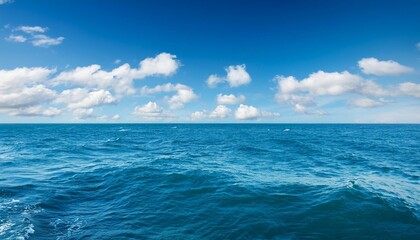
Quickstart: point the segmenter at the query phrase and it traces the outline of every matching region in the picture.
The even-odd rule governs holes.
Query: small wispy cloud
[[[11,3],[14,1],[12,0],[0,0],[0,5],[2,5],[7,3]]]
[[[12,42],[22,43],[26,42],[30,42],[33,46],[40,47],[46,47],[58,45],[62,44],[65,38],[61,36],[59,37],[52,37],[45,34],[48,30],[48,27],[34,26],[20,26],[13,29],[11,34],[5,39]],[[6,29],[10,28],[8,26]]]
[[[14,42],[17,42],[22,43],[27,41],[27,38],[21,35],[14,35],[12,34],[6,38],[6,40]]]
[[[64,38],[65,37],[52,38],[48,36],[44,35],[40,34],[42,35],[35,35],[33,40],[32,41],[33,46],[47,47],[56,45],[60,45],[63,42]]]
[[[16,31],[20,31],[24,32],[28,34],[39,33],[43,33],[47,31],[49,29],[38,26],[21,26],[14,30]]]

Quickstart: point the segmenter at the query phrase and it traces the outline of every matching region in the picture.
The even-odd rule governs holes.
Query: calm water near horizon
[[[340,124],[0,124],[0,239],[420,239],[420,125]]]

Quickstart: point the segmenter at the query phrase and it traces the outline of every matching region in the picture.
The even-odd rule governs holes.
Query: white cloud
[[[33,107],[10,109],[6,111],[9,115],[16,116],[27,116],[31,117],[34,116],[49,117],[53,117],[62,114],[62,110],[59,109],[54,107],[43,108],[40,106],[33,106]],[[0,111],[4,111],[4,109],[0,109]]]
[[[206,82],[207,84],[210,88],[214,88],[220,83],[224,82],[228,82],[230,87],[238,87],[240,86],[249,84],[251,82],[251,78],[247,71],[246,70],[246,66],[247,65],[244,64],[240,65],[232,65],[225,68],[225,70],[227,73],[226,77],[220,77],[214,74],[209,76],[209,77]]]
[[[60,45],[63,42],[64,38],[64,37],[51,38],[51,37],[42,34],[38,34],[33,36],[32,45],[34,46],[47,47],[56,45]]]
[[[47,88],[42,85],[36,85],[36,86],[20,88],[10,92],[1,92],[0,99],[0,108],[24,108],[42,104],[48,102],[52,100],[56,97],[56,92]]]
[[[89,109],[81,108],[77,108],[72,111],[74,116],[78,119],[94,118],[93,111],[94,111],[93,108],[87,108]]]
[[[72,109],[83,108],[91,108],[97,106],[105,105],[110,104],[116,104],[117,100],[110,92],[102,89],[98,90],[92,91],[82,88],[77,88],[73,89],[64,90],[57,99],[57,102],[62,103],[67,103],[68,108]]]
[[[410,82],[407,82],[399,84],[399,89],[402,93],[406,95],[411,96],[418,98],[420,98],[420,84],[418,84]]]
[[[176,56],[168,53],[161,53],[156,56],[157,57],[151,58],[147,58],[140,62],[140,67],[139,69],[134,71],[135,75],[139,78],[143,78],[149,76],[153,76],[157,75],[168,76],[174,74],[179,67],[180,63],[177,59],[176,61]]]
[[[420,50],[420,42],[416,44],[417,49]]]
[[[149,120],[160,120],[174,117],[169,113],[167,112],[155,102],[148,102],[148,103],[142,106],[136,106],[134,110],[133,114],[144,119]]]
[[[191,119],[193,120],[197,120],[207,118],[207,116],[206,111],[195,111],[197,112],[193,112],[191,115]]]
[[[206,82],[208,87],[213,88],[217,87],[218,84],[223,82],[224,80],[224,78],[222,78],[214,74],[213,74],[209,76]]]
[[[64,37],[56,37],[56,38],[48,36],[45,33],[47,32],[48,28],[43,27],[39,26],[21,26],[17,28],[12,30],[14,32],[18,31],[18,32],[22,33],[18,35],[12,34],[5,40],[16,42],[31,42],[33,46],[42,47],[47,47],[52,46],[59,45],[64,41]]]
[[[114,62],[114,64],[120,64],[121,63],[121,59],[116,59]]]
[[[28,84],[31,85],[42,82],[46,82],[51,74],[52,74],[57,70],[51,69],[41,67],[31,68],[21,67],[23,68],[16,68],[12,70],[0,70],[0,91],[13,91],[14,88],[18,90]]]
[[[246,65],[244,64],[242,65],[230,66],[224,70],[228,71],[227,72],[227,76],[226,79],[230,86],[233,87],[238,87],[242,85],[246,85],[250,83],[251,82],[251,78],[249,74],[246,71]]]
[[[16,29],[16,30],[24,32],[28,34],[39,33],[43,33],[47,31],[47,28],[42,27],[38,26],[21,26]]]
[[[57,95],[55,91],[48,88],[40,83],[46,83],[50,75],[56,71],[52,69],[42,68],[16,68],[12,70],[0,70],[0,111],[7,113],[10,115],[21,115],[25,116],[36,115],[44,115],[53,116],[52,111],[43,109],[42,105],[47,103],[55,99]]]
[[[12,34],[10,35],[5,39],[12,42],[17,42],[22,43],[27,41],[27,38],[21,35],[16,35]]]
[[[412,72],[415,70],[413,68],[402,65],[392,60],[385,61],[381,61],[375,58],[362,58],[358,63],[359,68],[361,69],[363,73],[368,74],[383,76],[390,75],[399,75]]]
[[[153,88],[149,88],[145,85],[141,90],[141,94],[145,95],[158,93],[163,92],[176,92],[176,94],[170,97],[166,96],[165,98],[167,102],[171,109],[178,109],[184,107],[184,104],[188,103],[196,99],[197,97],[192,88],[182,84],[174,84],[176,85],[169,83],[162,85],[158,85]]]
[[[60,73],[55,79],[58,83],[68,83],[80,86],[85,86],[104,89],[113,90],[118,94],[134,94],[135,90],[132,85],[134,79],[142,79],[151,76],[168,76],[175,73],[180,64],[176,59],[177,56],[166,53],[162,53],[153,58],[147,58],[139,63],[139,68],[131,68],[129,64],[124,64],[116,68],[109,72],[101,69],[101,66],[96,64],[85,67],[78,67],[72,70]]]
[[[240,105],[235,112],[235,118],[239,120],[253,120],[264,117],[279,117],[280,115],[279,113],[265,112],[255,107],[241,104]]]
[[[196,120],[210,118],[214,118],[212,119],[218,118],[216,119],[226,118],[230,116],[232,112],[232,110],[227,107],[223,105],[218,105],[214,110],[209,113],[208,112],[207,110],[193,112],[191,115],[191,120]]]
[[[359,99],[350,100],[349,99],[348,104],[355,107],[364,108],[371,108],[380,106],[384,105],[384,102],[382,101],[378,101],[368,98],[361,98]]]
[[[242,95],[236,96],[232,94],[227,95],[219,94],[217,96],[217,103],[220,104],[232,105],[237,104],[244,102],[246,98]]]
[[[281,76],[274,77],[278,84],[278,91],[276,95],[276,98],[279,103],[285,103],[292,106],[295,112],[307,114],[326,115],[325,111],[318,109],[308,109],[311,107],[316,107],[315,97],[320,96],[335,96],[350,93],[354,93],[366,96],[384,96],[388,94],[384,89],[374,82],[370,80],[366,80],[359,76],[348,72],[349,71],[337,72],[329,72],[319,71],[309,75],[308,77],[300,81],[292,76],[287,77]]]
[[[232,111],[230,109],[223,105],[218,105],[209,115],[210,118],[225,118],[229,116]]]

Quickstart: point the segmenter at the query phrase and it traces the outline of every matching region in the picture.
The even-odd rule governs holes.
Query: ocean
[[[1,124],[0,129],[0,239],[416,239],[420,239],[420,125],[308,124]]]

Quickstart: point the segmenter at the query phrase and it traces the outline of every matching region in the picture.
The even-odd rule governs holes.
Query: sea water
[[[420,239],[420,125],[273,124],[78,124],[2,124],[0,128],[0,239]]]

